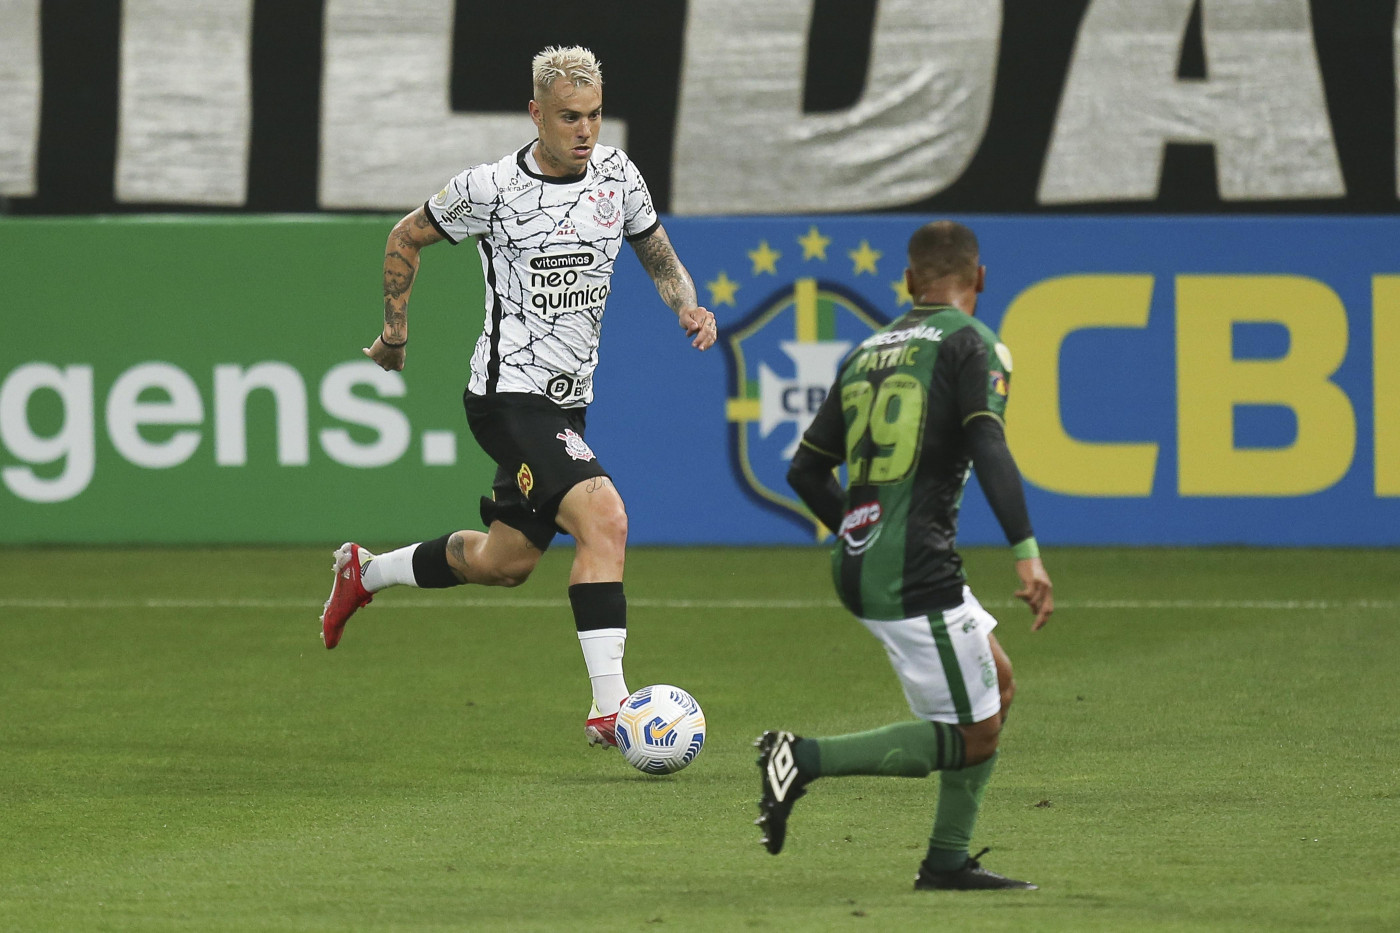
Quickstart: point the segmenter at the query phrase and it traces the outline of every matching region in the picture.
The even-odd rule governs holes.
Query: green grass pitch
[[[1005,550],[968,553],[973,588],[1002,622],[997,632],[1015,664],[1020,689],[975,839],[990,868],[1041,883],[1042,891],[952,895],[911,890],[932,818],[937,780],[859,778],[819,782],[795,809],[784,854],[771,858],[758,843],[753,737],[766,727],[830,735],[908,718],[898,686],[878,645],[833,602],[823,551],[792,549],[638,550],[629,557],[629,683],[677,682],[701,700],[711,728],[705,751],[687,772],[659,779],[632,772],[615,752],[586,748],[581,729],[590,698],[564,592],[570,552],[552,553],[520,590],[388,591],[354,619],[336,652],[320,647],[317,618],[329,577],[330,549],[4,551],[0,612],[0,929],[30,931],[864,930],[1149,931],[1220,930],[1392,930],[1400,928],[1400,565],[1389,551],[1051,549],[1047,554],[1060,608],[1047,630],[1032,635]]]

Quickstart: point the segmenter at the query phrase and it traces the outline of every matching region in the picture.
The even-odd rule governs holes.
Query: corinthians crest
[[[824,400],[842,360],[854,346],[885,323],[885,319],[854,291],[832,281],[803,277],[763,298],[746,317],[721,331],[720,338],[730,365],[731,387],[725,414],[730,426],[730,458],[747,491],[759,501],[813,530],[819,540],[828,533],[792,492],[785,479],[788,464],[804,432]]]
[[[589,195],[588,199],[594,206],[593,221],[599,225],[605,227],[611,227],[617,222],[621,215],[621,211],[614,199],[617,192],[610,190],[604,190],[600,189],[594,194]]]

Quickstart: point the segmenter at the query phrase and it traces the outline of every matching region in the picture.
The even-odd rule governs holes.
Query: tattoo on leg
[[[605,476],[599,476],[589,479],[585,486],[585,492],[592,494],[611,485],[609,478]]]

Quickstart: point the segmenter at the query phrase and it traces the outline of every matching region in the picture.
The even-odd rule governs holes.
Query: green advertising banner
[[[493,467],[470,439],[460,405],[472,344],[481,326],[482,286],[475,250],[441,250],[424,258],[431,270],[414,289],[407,369],[387,374],[360,353],[381,327],[381,258],[394,217],[182,218],[3,220],[0,228],[12,314],[0,361],[0,544],[40,543],[336,542],[356,537],[390,544],[476,525],[478,495],[488,491]]]

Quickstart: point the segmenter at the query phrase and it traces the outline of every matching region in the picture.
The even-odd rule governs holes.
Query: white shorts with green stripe
[[[998,621],[980,605],[967,586],[963,589],[964,603],[945,612],[897,620],[860,620],[881,641],[900,680],[911,711],[916,717],[931,721],[967,725],[982,721],[1000,712],[999,684],[989,638]]]

